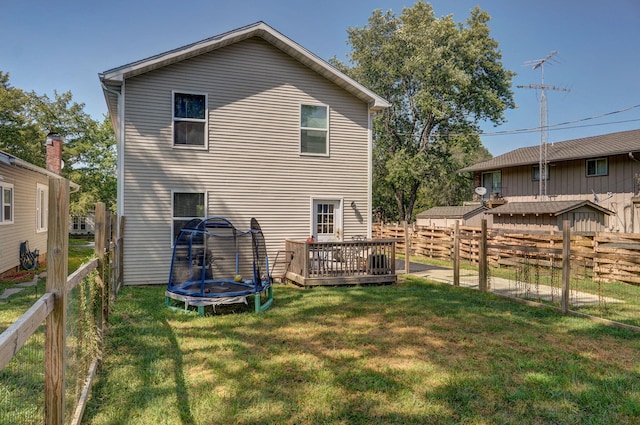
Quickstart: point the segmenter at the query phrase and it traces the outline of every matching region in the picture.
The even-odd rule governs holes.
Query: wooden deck
[[[323,286],[377,284],[396,283],[395,264],[395,241],[390,239],[375,239],[371,240],[359,240],[339,242],[307,242],[299,240],[286,240],[286,250],[294,254],[285,277],[286,279],[301,286]]]

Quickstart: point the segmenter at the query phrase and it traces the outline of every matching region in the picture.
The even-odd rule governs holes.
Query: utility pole
[[[547,153],[548,131],[548,115],[547,100],[545,90],[563,91],[567,92],[571,90],[565,88],[561,88],[551,85],[545,84],[544,77],[544,65],[551,62],[552,57],[559,53],[553,50],[549,55],[542,59],[529,61],[525,64],[532,65],[532,70],[541,69],[541,84],[518,85],[518,88],[536,89],[541,90],[540,101],[540,142],[539,165],[539,200],[543,201],[547,199],[547,190],[548,164]]]

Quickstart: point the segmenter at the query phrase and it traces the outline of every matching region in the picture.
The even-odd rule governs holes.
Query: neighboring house
[[[569,221],[572,231],[581,232],[600,232],[606,230],[609,217],[614,213],[590,201],[578,201],[549,201],[527,202],[510,202],[487,211],[486,214],[492,217],[492,228],[515,230],[554,232],[562,231],[564,219]]]
[[[473,172],[475,185],[485,187],[488,191],[482,200],[489,206],[515,202],[568,201],[588,200],[613,213],[607,221],[605,230],[623,232],[640,232],[640,129],[547,144],[546,198],[540,196],[540,146],[520,148],[480,163],[464,168],[459,172]]]
[[[72,215],[70,220],[69,227],[69,234],[72,235],[82,236],[87,235],[93,235],[95,232],[95,215],[93,212],[89,212],[85,214],[78,214]]]
[[[480,226],[482,219],[487,208],[481,205],[467,205],[463,206],[438,206],[422,212],[416,215],[416,224],[420,226],[453,227],[457,220],[460,225],[469,226]]]
[[[260,22],[248,26],[104,72],[100,78],[118,141],[118,214],[126,220],[124,274],[125,284],[166,284],[170,268],[172,244],[180,227],[194,217],[225,216],[239,229],[248,228],[251,217],[256,217],[263,228],[272,264],[287,238],[305,239],[311,235],[317,240],[348,240],[357,235],[371,235],[371,198],[372,116],[390,105],[386,101],[265,23]]]
[[[0,274],[13,270],[17,270],[20,265],[20,246],[23,241],[27,241],[31,251],[38,250],[41,258],[45,258],[47,248],[48,224],[48,209],[49,177],[59,178],[61,167],[61,140],[56,140],[53,147],[47,146],[47,169],[36,166],[10,154],[0,151]],[[75,189],[79,188],[75,183],[70,184]]]

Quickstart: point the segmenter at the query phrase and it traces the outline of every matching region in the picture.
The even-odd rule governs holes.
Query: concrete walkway
[[[39,274],[35,274],[33,280],[16,284],[15,287],[9,288],[4,291],[0,296],[0,304],[6,302],[9,297],[13,295],[22,291],[27,288],[36,286],[40,278],[46,277],[46,272]]]
[[[489,277],[489,291],[508,297],[559,303],[561,302],[561,289],[545,285],[522,282],[498,277]],[[454,285],[453,269],[439,266],[434,266],[411,262],[410,267],[410,275],[421,277],[434,281]],[[625,301],[608,297],[603,297],[593,294],[571,290],[569,304],[576,307],[588,305],[598,305],[602,303],[621,303]],[[460,269],[460,286],[473,289],[479,289],[479,276],[477,271]],[[396,259],[396,270],[400,273],[404,273],[404,261]]]

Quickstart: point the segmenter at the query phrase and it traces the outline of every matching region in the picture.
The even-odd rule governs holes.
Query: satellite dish
[[[487,192],[487,190],[486,188],[481,186],[482,187],[476,187],[474,191],[475,191],[476,194],[480,196],[484,196]]]

